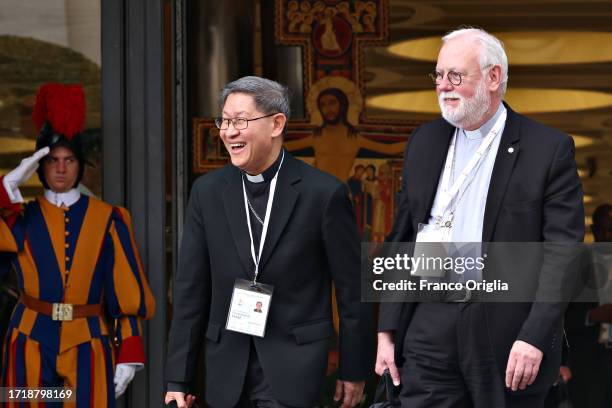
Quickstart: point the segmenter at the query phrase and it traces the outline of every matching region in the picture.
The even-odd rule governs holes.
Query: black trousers
[[[245,382],[241,396],[236,408],[297,408],[282,404],[276,400],[273,396],[258,358],[256,350],[252,341],[249,356],[249,360]]]
[[[543,405],[546,393],[531,395],[514,394],[506,390],[505,384],[497,365],[489,339],[484,304],[478,303],[422,303],[417,305],[406,335],[403,349],[405,361],[402,370],[400,399],[403,408],[489,408],[506,407],[537,408]]]

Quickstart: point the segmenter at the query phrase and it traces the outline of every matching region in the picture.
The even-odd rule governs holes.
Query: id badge
[[[236,279],[233,290],[225,329],[259,337],[264,337],[268,315],[271,303],[273,290],[273,286],[260,283],[255,284],[251,281],[243,279]]]
[[[447,240],[450,233],[450,228],[443,227],[433,224],[424,224],[420,223],[418,226],[418,231],[414,248],[413,263],[411,270],[411,276],[430,277],[441,278],[445,276],[446,271],[444,262],[449,254],[449,244]]]
[[[447,237],[450,231],[450,228],[442,227],[435,224],[428,224],[418,223],[418,229],[416,239],[416,243],[423,242],[443,242],[447,241]]]

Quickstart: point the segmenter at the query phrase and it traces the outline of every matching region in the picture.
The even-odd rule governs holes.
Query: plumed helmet
[[[81,135],[85,122],[85,96],[81,84],[71,84],[67,85],[56,83],[46,83],[39,88],[33,110],[32,117],[36,129],[39,133],[36,142],[36,150],[46,147],[52,149],[58,147],[65,147],[72,151],[79,163],[79,170],[77,179],[74,188],[78,185],[82,178],[86,162],[84,155],[83,143]],[[39,179],[45,188],[49,188],[44,176],[43,166],[39,166],[37,171]]]

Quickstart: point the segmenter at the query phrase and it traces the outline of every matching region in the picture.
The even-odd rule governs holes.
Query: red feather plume
[[[84,90],[80,84],[66,85],[55,83],[47,83],[41,86],[37,94],[32,116],[33,121],[38,132],[47,120],[50,123],[55,133],[65,136],[69,140],[82,131],[85,123],[85,111],[86,111]]]

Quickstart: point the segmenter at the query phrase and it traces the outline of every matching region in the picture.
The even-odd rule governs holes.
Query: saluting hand
[[[27,157],[22,160],[18,167],[17,167],[6,175],[3,180],[7,189],[10,190],[9,195],[11,195],[11,191],[15,196],[14,203],[19,202],[23,202],[23,199],[17,189],[18,187],[29,179],[39,166],[39,160],[48,154],[50,151],[50,147],[44,147],[35,152],[32,156]]]

